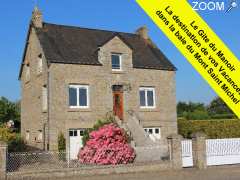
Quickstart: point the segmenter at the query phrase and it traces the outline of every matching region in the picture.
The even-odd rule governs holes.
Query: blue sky
[[[167,38],[156,26],[137,4],[132,0],[88,0],[84,1],[74,0],[39,0],[38,4],[44,15],[44,21],[53,23],[80,26],[83,27],[95,28],[128,32],[133,32],[139,27],[143,25],[147,25],[151,38],[178,69],[176,78],[177,84],[177,100],[186,101],[202,102],[207,103],[216,95],[208,85],[179,52],[171,42]],[[12,100],[16,100],[20,99],[20,84],[18,80],[18,75],[25,41],[29,22],[31,17],[31,13],[34,6],[34,0],[1,0],[0,9],[1,24],[0,33],[0,80],[1,84],[0,89],[0,96],[4,96]],[[240,23],[240,7],[227,14],[223,11],[198,11],[200,14],[218,35],[222,39],[238,58],[240,57],[240,35],[239,31]],[[191,0],[191,4],[195,1],[202,2],[199,0]],[[227,6],[230,1],[224,0]],[[212,0],[215,2],[223,0]],[[204,2],[208,2],[211,0],[205,0]]]

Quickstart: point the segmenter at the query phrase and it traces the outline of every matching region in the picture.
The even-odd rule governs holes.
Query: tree
[[[178,102],[177,107],[177,111],[178,117],[182,117],[182,116],[184,112],[188,112],[189,108],[188,110],[188,104],[185,102],[180,102],[182,101]]]
[[[183,115],[187,113],[191,113],[195,111],[199,111],[203,112],[206,111],[206,108],[204,104],[202,103],[197,103],[191,102],[185,103],[187,102],[182,102],[180,101],[177,105],[177,111],[178,117],[182,117]]]
[[[19,124],[20,120],[20,101],[14,102],[9,101],[8,99],[4,97],[0,97],[0,124],[2,124],[10,120],[12,120],[16,123]]]
[[[217,97],[211,101],[207,109],[207,110],[210,115],[223,114],[233,114],[233,112],[231,110],[226,104],[220,97]]]

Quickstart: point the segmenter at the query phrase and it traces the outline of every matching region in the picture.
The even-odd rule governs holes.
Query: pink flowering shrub
[[[120,128],[115,125],[116,124],[110,123],[112,124],[105,125],[99,129],[90,133],[90,138],[86,143],[86,144],[79,152],[78,156],[79,160],[83,163],[96,164],[103,165],[114,164],[112,165],[121,164],[125,164],[133,162],[135,155],[134,149],[128,145],[126,136],[124,131]]]

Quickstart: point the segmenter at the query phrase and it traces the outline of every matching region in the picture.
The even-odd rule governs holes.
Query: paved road
[[[69,178],[59,179],[57,180],[63,180],[67,179],[76,180],[240,180],[240,166],[229,166],[227,167],[217,167],[211,168],[204,170],[189,169],[185,169],[180,171],[166,171],[156,172],[146,173],[124,174],[119,174],[103,176],[79,177],[73,177]]]

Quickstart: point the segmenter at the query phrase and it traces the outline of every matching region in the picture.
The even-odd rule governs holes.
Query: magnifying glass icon
[[[226,13],[227,13],[232,10],[232,9],[237,7],[238,5],[236,1],[237,0],[233,0],[230,5],[231,6],[227,9]]]

